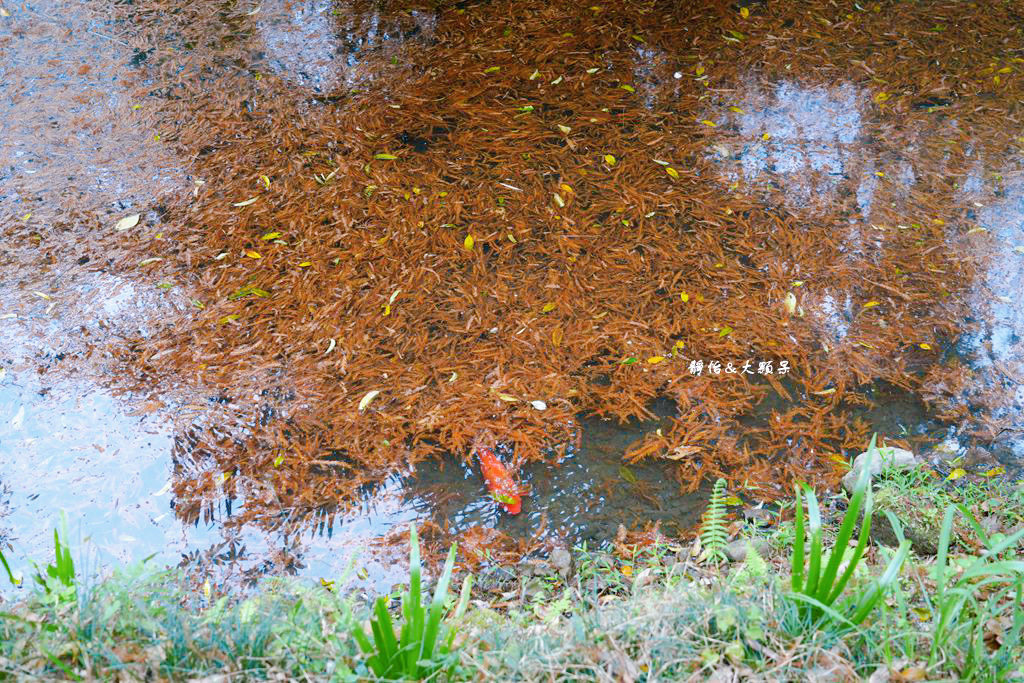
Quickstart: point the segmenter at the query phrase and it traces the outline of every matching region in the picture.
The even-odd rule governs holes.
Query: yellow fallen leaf
[[[117,221],[114,227],[115,231],[124,231],[136,226],[139,222],[140,218],[140,214],[135,214],[126,216]]]
[[[394,155],[387,153],[379,153],[375,154],[373,158],[377,160],[395,160],[399,158]]]
[[[720,329],[718,337],[722,337],[726,336],[730,334],[734,331],[731,326],[725,325]]]
[[[736,506],[743,505],[743,500],[736,496],[726,496],[723,502],[729,506]]]
[[[749,18],[750,13],[748,8],[746,7],[741,7],[740,12],[741,15],[744,19]]]
[[[869,301],[863,305],[863,308],[871,308],[880,305],[880,302],[876,301]]]
[[[627,91],[631,93],[635,93],[635,89],[632,86],[625,84],[618,86],[622,89]]]
[[[698,77],[704,74],[705,73],[705,69],[704,67],[699,65],[695,69],[695,73]]]
[[[680,297],[681,301],[685,303],[689,301],[689,297],[690,298],[688,293],[684,291],[685,292],[681,292]]]
[[[239,202],[233,204],[234,207],[242,207],[250,205],[257,201],[259,198],[257,195],[246,200]]]
[[[662,362],[666,359],[662,356],[653,356],[647,359],[648,364],[657,364]]]
[[[820,396],[829,395],[835,393],[836,389],[834,388],[823,389],[825,390],[810,392],[814,395],[818,395]]]
[[[881,92],[876,94],[873,99],[876,103],[880,104],[890,99],[890,95],[885,92]]]
[[[1005,474],[1005,468],[1001,466],[998,466],[994,468],[985,472],[979,473],[985,477],[993,477]]]
[[[606,164],[610,166],[614,166],[617,161],[615,155],[607,154],[603,157]]]
[[[273,463],[275,467],[280,467],[284,460],[284,455],[280,455],[276,457],[275,458],[273,462]]]
[[[674,168],[670,167],[665,167],[666,172],[674,179],[679,179],[679,174]]]
[[[568,135],[572,130],[571,127],[560,124],[557,125],[557,126],[561,133]]]
[[[556,346],[560,346],[562,342],[563,338],[563,333],[561,328],[555,328],[552,332],[551,336],[553,344]]]
[[[265,234],[261,237],[261,240],[267,241],[275,239],[281,237],[281,232],[269,232]]]
[[[958,479],[966,475],[966,471],[962,468],[957,467],[953,469],[948,476],[946,480],[950,481]]]
[[[571,186],[565,183],[561,183],[559,186],[562,190],[569,194],[575,194],[575,192]]]
[[[716,123],[710,120],[704,119],[706,120],[701,120],[701,123],[706,126],[713,127],[717,127]]]
[[[463,243],[464,249],[468,250],[472,250],[474,246],[475,240],[471,234],[466,236]]]
[[[268,176],[264,175],[260,175],[260,179],[265,185],[265,187],[269,189],[271,182]]]
[[[684,348],[685,344],[682,340],[679,340],[675,342],[673,349],[678,352]]]
[[[624,565],[621,569],[622,574],[626,576],[632,576],[633,572],[633,567],[629,565]]]
[[[927,343],[920,343],[919,346],[922,349],[927,350],[931,350],[931,345]]]
[[[240,314],[230,314],[220,318],[219,321],[222,325],[232,321],[236,320],[240,318]]]
[[[556,305],[555,303],[550,302],[545,304],[544,304],[542,308],[542,312],[546,313],[551,311],[555,309]]]
[[[746,112],[741,108],[737,106],[731,106],[730,105],[729,110],[735,113],[739,113],[742,114]]]
[[[766,132],[762,134],[761,139],[765,141],[768,141],[772,139],[772,135],[771,134]]]
[[[498,393],[497,395],[499,399],[505,402],[517,402],[518,400],[517,398],[508,394],[504,393]]]
[[[563,208],[565,205],[565,200],[557,193],[553,193],[553,201],[559,208]]]
[[[299,262],[298,267],[302,268],[309,267],[312,265],[310,261],[304,261],[300,263]]]
[[[361,412],[381,393],[380,390],[372,390],[367,392],[361,400],[358,405],[358,410]]]
[[[261,259],[262,257],[260,253],[253,250],[249,250],[244,253],[247,257],[255,259]]]
[[[836,463],[844,466],[850,469],[850,463],[845,459],[838,455],[833,454],[828,456],[829,459]]]

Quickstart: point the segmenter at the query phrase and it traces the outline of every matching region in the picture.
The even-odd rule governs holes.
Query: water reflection
[[[803,208],[815,203],[831,201],[837,188],[850,178],[852,167],[859,167],[865,150],[853,147],[861,132],[861,108],[864,98],[859,89],[848,83],[833,87],[809,87],[793,82],[784,81],[766,89],[755,81],[735,95],[736,99],[724,104],[733,108],[720,114],[734,120],[740,150],[718,150],[722,156],[738,159],[738,169],[729,173],[730,179],[756,185],[776,185],[791,208]],[[857,191],[863,215],[869,212],[875,183],[867,177]]]
[[[270,0],[249,12],[265,47],[264,59],[274,73],[288,81],[310,89],[316,93],[341,93],[369,80],[385,82],[387,74],[376,72],[358,72],[357,68],[370,52],[381,49],[390,44],[396,49],[411,40],[420,41],[432,38],[437,21],[437,12],[414,9],[401,18],[382,14],[377,8],[360,8],[353,5],[325,0],[317,2],[289,2],[285,0]],[[397,56],[393,63],[398,64]]]

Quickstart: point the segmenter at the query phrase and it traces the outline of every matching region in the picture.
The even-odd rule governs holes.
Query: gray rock
[[[869,476],[874,477],[887,468],[907,469],[917,464],[919,460],[913,453],[907,450],[893,447],[877,448],[877,454],[873,457],[870,451],[863,452],[857,456],[851,469],[843,478],[842,485],[847,492],[852,493],[862,470],[870,465]]]
[[[726,555],[731,562],[740,562],[745,560],[748,553],[749,546],[752,545],[757,553],[763,557],[770,551],[771,547],[769,543],[762,539],[738,539],[728,544],[725,550]]]
[[[568,550],[563,546],[556,546],[550,554],[549,561],[552,566],[564,580],[570,575],[572,563],[572,557]]]

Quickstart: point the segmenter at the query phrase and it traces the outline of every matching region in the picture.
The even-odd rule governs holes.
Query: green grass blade
[[[405,616],[408,621],[413,622],[420,616],[422,607],[421,600],[422,593],[421,582],[421,567],[420,550],[415,525],[410,527],[410,583],[407,603],[403,600],[403,607],[409,606]],[[419,632],[419,629],[414,627],[414,631]]]
[[[419,543],[415,525],[411,525],[410,530],[410,588],[406,597],[403,601],[406,623],[403,629],[403,637],[402,642],[405,671],[414,676],[418,676],[418,665],[425,624],[425,610],[422,597],[422,569]]]
[[[423,642],[420,654],[420,660],[433,660],[435,647],[440,633],[444,604],[446,600],[457,550],[457,545],[453,543],[447,558],[433,597],[427,622],[424,632]]]
[[[19,585],[14,576],[4,555],[2,551],[0,551],[0,564],[2,564],[5,571],[11,584],[15,586]]]
[[[868,595],[861,599],[857,608],[850,620],[857,624],[861,623],[874,608],[898,577],[903,564],[910,551],[910,541],[903,541],[890,561],[882,575],[877,581]]]
[[[379,652],[386,668],[390,669],[393,661],[398,653],[398,643],[395,636],[393,623],[388,612],[385,599],[381,596],[375,603],[375,618],[371,621],[377,642]]]
[[[805,555],[804,551],[805,535],[802,499],[802,491],[799,485],[794,485],[796,494],[795,501],[795,514],[794,518],[795,534],[792,560],[791,581],[791,587],[794,593],[803,592],[804,580]]]
[[[947,563],[949,547],[951,536],[953,519],[955,508],[952,506],[948,506],[945,512],[940,532],[938,547],[935,564],[936,574],[936,590],[940,596],[945,587],[945,576],[947,568]]]
[[[872,521],[872,494],[870,486],[866,489],[864,515],[857,545],[850,557],[846,568],[824,601],[828,604],[833,604],[845,588],[852,577],[866,549],[870,536]],[[858,513],[853,517],[859,517]]]
[[[450,616],[451,620],[457,621],[463,616],[468,606],[472,582],[472,575],[467,575],[463,581],[458,602],[454,611]],[[456,635],[456,631],[453,627],[449,633],[445,649],[445,653],[450,652]]]
[[[811,542],[807,580],[804,593],[809,596],[815,596],[820,578],[822,551],[822,522],[816,494],[809,486],[804,485],[807,502],[808,529],[811,535]]]
[[[865,525],[870,523],[871,507],[871,500],[869,478],[869,467],[865,467],[861,471],[854,489],[854,494],[851,499],[835,541],[833,552],[821,578],[814,597],[829,605],[841,591],[846,582],[841,580],[838,585],[833,585],[840,565],[847,551],[849,541],[853,534],[854,527],[860,520],[860,511],[863,504],[864,510]],[[851,557],[847,570],[855,567],[859,557]],[[862,531],[857,547],[862,551],[860,540],[867,541],[862,527]],[[875,444],[872,438],[872,449]]]
[[[860,627],[845,617],[831,606],[826,605],[813,597],[802,593],[792,593],[786,596],[798,602],[807,604],[811,609],[811,613],[821,613],[836,622],[847,626],[853,629],[860,631]]]

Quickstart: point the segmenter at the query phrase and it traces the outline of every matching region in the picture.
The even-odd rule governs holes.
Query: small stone
[[[757,553],[762,556],[768,553],[771,548],[770,544],[762,539],[737,539],[726,546],[725,553],[729,560],[733,562],[740,562],[745,560],[747,556],[749,547],[752,545]]]
[[[890,679],[890,673],[888,667],[883,665],[876,668],[876,670],[872,673],[868,679],[868,683],[889,683]]]
[[[549,560],[551,564],[563,579],[569,576],[571,569],[572,559],[568,550],[562,546],[558,546],[552,550]]]
[[[856,457],[850,471],[843,477],[842,484],[848,493],[852,493],[861,472],[870,463],[869,477],[874,477],[887,468],[902,469],[908,469],[918,463],[916,456],[908,450],[893,447],[877,448],[877,454],[873,457],[870,451],[863,452]]]

